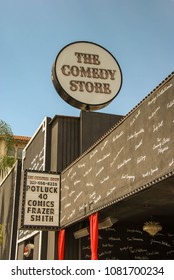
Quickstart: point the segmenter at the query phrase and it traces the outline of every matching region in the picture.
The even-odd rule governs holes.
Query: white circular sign
[[[52,69],[52,80],[57,92],[65,101],[73,106],[83,110],[95,110],[103,108],[107,105],[116,97],[120,90],[122,83],[122,75],[120,67],[118,63],[111,53],[102,47],[96,44],[88,42],[75,42],[68,45],[61,50],[57,56]]]

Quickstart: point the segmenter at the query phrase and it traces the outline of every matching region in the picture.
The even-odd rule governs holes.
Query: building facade
[[[174,259],[174,227],[172,222],[174,217],[174,97],[174,73],[172,73],[125,117],[121,116],[87,112],[81,112],[80,117],[56,116],[52,119],[46,117],[24,150],[24,156],[21,162],[17,162],[15,167],[0,187],[0,199],[2,232],[3,242],[1,246],[1,259],[58,259],[58,236],[61,229],[65,229],[65,259],[91,259],[90,223],[89,217],[98,212],[98,259]],[[55,230],[40,230],[36,227],[30,228],[21,228],[21,220],[24,180],[24,172],[28,169],[43,172],[55,172],[61,176],[60,197],[60,215],[59,228]],[[11,211],[15,214],[10,216]]]

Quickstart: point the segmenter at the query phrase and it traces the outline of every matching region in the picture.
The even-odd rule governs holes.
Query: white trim
[[[26,240],[35,235],[39,233],[39,231],[37,230],[31,232],[31,229],[30,231],[29,229],[30,233],[25,236],[22,238],[17,240],[17,244],[18,244]],[[18,238],[19,236],[19,229],[18,231]]]
[[[18,161],[15,161],[15,162],[11,168],[11,169],[8,170],[8,172],[0,183],[0,188],[4,182],[10,174],[13,168],[15,168],[16,162]]]
[[[38,260],[41,260],[41,256],[42,242],[42,231],[40,231],[39,240],[39,245],[38,256]]]
[[[46,167],[46,148],[47,132],[47,117],[45,117],[44,121],[42,123],[42,131],[44,134],[44,154],[43,167],[43,171],[45,171]],[[41,260],[41,256],[42,244],[42,231],[40,231],[39,240],[38,256],[38,260]]]
[[[14,169],[15,174],[16,173],[14,177],[15,177],[14,184],[15,188],[14,186],[13,199],[13,204],[12,217],[12,221],[11,226],[12,224],[11,232],[10,243],[9,256],[9,260],[11,259],[12,243],[13,236],[14,222],[14,218],[15,202],[16,194],[17,180],[16,181],[17,176],[18,162],[19,161],[16,161],[16,165]],[[12,175],[13,177],[13,172]],[[17,242],[17,239],[16,240]]]

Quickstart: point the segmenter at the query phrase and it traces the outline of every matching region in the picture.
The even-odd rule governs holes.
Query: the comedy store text
[[[111,92],[110,83],[108,82],[115,80],[115,78],[116,70],[108,69],[104,69],[99,67],[101,63],[100,60],[99,55],[94,54],[90,54],[75,52],[75,54],[77,61],[77,65],[70,65],[66,64],[61,67],[61,71],[64,76],[73,77],[70,81],[69,89],[74,92],[79,91],[79,92],[83,92],[85,91],[90,93],[94,92],[97,93],[110,94]],[[80,65],[85,65],[90,65],[90,67],[85,67]],[[92,79],[95,79],[95,82],[93,82]],[[87,79],[85,78],[89,79],[91,80],[86,80]],[[82,78],[84,78],[84,80],[81,79]],[[97,78],[98,82],[96,82]],[[79,81],[78,78],[80,78],[80,79]]]

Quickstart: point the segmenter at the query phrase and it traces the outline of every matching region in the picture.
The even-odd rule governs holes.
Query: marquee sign
[[[111,53],[102,47],[96,44],[88,42],[75,42],[68,45],[61,50],[57,56],[52,69],[52,80],[56,90],[61,97],[68,103],[73,106],[86,111],[101,109],[107,105],[116,97],[120,90],[122,83],[122,75],[120,67],[118,63]]]
[[[124,199],[153,185],[170,176],[174,170],[174,75],[171,75],[153,91],[124,118],[118,123],[101,138],[89,149],[61,173],[61,202],[60,227],[64,227],[81,220],[93,213],[117,203]]]
[[[24,188],[23,196],[22,215],[22,219],[21,224],[22,228],[43,229],[57,229],[59,226],[59,202],[60,180],[60,175],[54,173],[50,173],[34,171],[27,170],[25,171]]]

